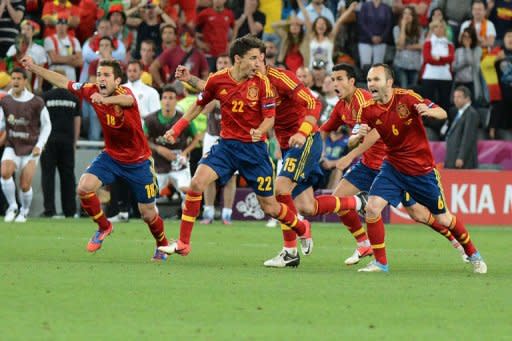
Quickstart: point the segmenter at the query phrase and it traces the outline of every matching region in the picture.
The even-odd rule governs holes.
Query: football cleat
[[[152,258],[151,257],[151,261],[156,262],[164,262],[167,260],[168,256],[167,254],[157,249],[155,249],[155,252]]]
[[[110,222],[117,223],[121,223],[119,222],[125,223],[129,222],[129,213],[127,212],[119,212],[118,214],[110,218],[109,219]]]
[[[276,219],[272,218],[271,218],[267,221],[266,226],[266,227],[273,228],[277,227],[278,221]]]
[[[277,256],[264,262],[264,266],[269,267],[281,268],[288,267],[298,267],[300,263],[300,257],[298,253],[294,255],[290,254],[288,251],[283,249]]]
[[[472,264],[474,273],[486,274],[487,272],[487,266],[483,259],[479,253],[478,251],[471,256],[469,258],[469,262]]]
[[[206,225],[211,224],[213,223],[213,219],[207,219],[207,218],[202,220],[201,219],[200,224],[202,224]]]
[[[87,251],[90,252],[95,252],[100,249],[105,238],[112,233],[113,229],[113,226],[110,222],[110,227],[103,231],[97,230],[89,241],[87,245]]]
[[[15,206],[13,207],[9,207],[6,212],[4,219],[4,222],[13,222],[16,217],[18,212],[18,208]]]
[[[301,247],[301,251],[304,256],[307,256],[311,254],[313,249],[314,244],[313,242],[311,230],[311,223],[307,220],[303,220],[303,221],[306,226],[306,232],[301,236],[299,236],[299,239]]]
[[[368,202],[368,193],[366,192],[359,192],[355,195],[361,200],[361,208],[357,211],[360,217],[365,217],[366,211],[366,206]]]
[[[224,225],[232,225],[232,220],[230,219],[223,219],[222,221]]]
[[[389,268],[387,264],[386,265],[382,264],[375,260],[373,260],[366,266],[362,268],[358,269],[358,272],[386,272],[386,274],[389,270]]]
[[[176,253],[182,255],[180,256],[185,256],[189,254],[191,250],[191,248],[189,244],[184,244],[186,243],[181,242],[181,240],[171,240],[171,242],[166,246],[162,246],[158,247],[158,250],[165,253],[165,254],[170,255]]]
[[[372,246],[362,246],[357,248],[356,248],[353,254],[343,262],[347,265],[352,265],[357,264],[360,260],[362,258],[373,255],[373,251],[371,247]]]

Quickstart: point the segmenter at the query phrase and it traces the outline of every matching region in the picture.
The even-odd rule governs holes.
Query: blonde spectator
[[[434,21],[446,21],[444,13],[442,9],[437,7],[432,10],[429,22],[429,24]],[[445,34],[447,38],[447,39],[454,43],[455,43],[454,34],[452,27],[450,25],[446,25],[446,29]],[[430,38],[430,29],[429,29],[426,36],[426,40]]]

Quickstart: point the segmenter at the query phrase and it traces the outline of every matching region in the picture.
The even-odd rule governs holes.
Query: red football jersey
[[[320,129],[325,132],[335,131],[342,125],[347,125],[351,130],[358,124],[357,120],[365,102],[371,99],[371,94],[367,91],[363,89],[357,88],[353,95],[348,102],[344,100],[339,100],[330,115],[329,119],[322,125]],[[387,148],[383,141],[380,138],[374,145],[363,154],[361,162],[368,167],[375,170],[379,170],[382,164],[382,162],[387,153]]]
[[[423,103],[430,107],[437,107],[435,104],[412,91],[403,89],[393,89],[393,96],[389,102],[384,105],[376,103],[373,101],[368,101],[362,111],[361,122],[368,124],[371,128],[376,128],[388,149],[387,159],[396,169],[405,174],[410,175],[421,175],[430,172],[435,166],[434,161],[421,117],[415,108],[416,104]]]
[[[113,95],[129,95],[134,97],[134,104],[130,107],[122,107],[118,105],[108,105],[91,103],[98,117],[101,124],[104,137],[105,146],[105,150],[107,154],[117,161],[128,164],[141,162],[147,159],[151,156],[151,152],[142,128],[141,119],[136,100],[130,89],[122,86],[118,86]],[[90,102],[90,96],[95,93],[99,92],[97,85],[92,83],[76,83],[69,81],[67,89],[84,100]]]
[[[229,69],[225,69],[212,74],[207,80],[204,91],[198,97],[197,104],[203,106],[215,99],[219,100],[221,105],[221,131],[220,136],[225,139],[229,139],[238,140],[244,142],[253,142],[249,130],[258,128],[262,121],[266,118],[275,116],[275,97],[268,78],[260,73],[256,73],[254,77],[241,82],[238,82],[232,78]]]
[[[310,90],[303,85],[291,71],[279,68],[267,66],[267,75],[273,88],[276,92],[276,117],[274,127],[276,137],[282,149],[287,149],[289,138],[297,132],[306,115],[311,115],[319,119],[322,104],[311,94]]]

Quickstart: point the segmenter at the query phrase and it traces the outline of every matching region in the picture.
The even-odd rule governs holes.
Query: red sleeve
[[[307,88],[301,83],[301,84],[297,86],[296,90],[294,92],[294,97],[300,104],[301,102],[306,109],[307,107],[307,115],[314,116],[317,120],[320,118],[320,114],[322,106],[320,102],[312,95],[311,91]]]
[[[96,59],[91,62],[88,69],[88,75],[91,76],[95,76],[96,74],[98,63],[98,59]]]
[[[205,23],[205,21],[207,17],[206,9],[205,9],[200,12],[199,13],[196,18],[196,24],[198,28],[202,28],[202,27]]]
[[[333,110],[330,115],[328,120],[320,127],[320,131],[324,132],[328,132],[335,131],[342,125],[345,123],[342,120],[340,115],[336,109],[333,109]]]
[[[429,99],[423,98],[418,94],[413,91],[408,91],[406,98],[407,103],[412,111],[417,115],[419,115],[415,107],[416,104],[424,104],[428,106],[430,108],[436,108],[439,106],[433,102]]]
[[[432,42],[428,41],[424,43],[423,52],[423,56],[424,62],[425,64],[438,65],[444,65],[450,63],[452,63],[454,59],[454,48],[452,44],[449,45],[449,55],[446,57],[442,57],[438,60],[434,60],[432,56],[431,50],[432,48],[431,43]]]
[[[94,91],[95,87],[94,84],[90,83],[80,83],[76,82],[68,81],[67,88],[71,93],[78,97],[82,99],[88,100],[90,96]]]
[[[167,65],[167,60],[169,60],[169,55],[171,50],[172,50],[171,48],[167,48],[159,55],[158,60],[161,66],[163,66]]]
[[[209,67],[208,62],[204,54],[201,53],[201,58],[200,73],[198,76],[202,78],[205,76],[203,75],[208,75],[209,73]]]
[[[80,16],[80,10],[78,6],[74,5],[71,6],[71,10],[70,12],[71,16],[81,17]]]

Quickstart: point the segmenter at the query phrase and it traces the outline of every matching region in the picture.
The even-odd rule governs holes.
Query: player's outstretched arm
[[[64,75],[57,73],[35,64],[30,56],[25,55],[21,60],[23,67],[29,71],[33,72],[35,74],[40,76],[49,82],[60,88],[67,88],[68,80]]]
[[[357,147],[353,149],[346,155],[339,160],[336,166],[338,169],[343,170],[347,168],[352,163],[354,159],[358,157],[368,150],[369,148],[375,144],[380,137],[379,133],[376,129],[372,129],[365,138],[363,142]]]
[[[91,98],[93,102],[97,102],[103,104],[118,105],[122,107],[130,107],[134,105],[135,101],[136,100],[132,97],[134,96],[126,95],[120,95],[108,96],[104,97],[100,95],[101,97],[101,101],[99,102],[92,98],[92,95]]]

